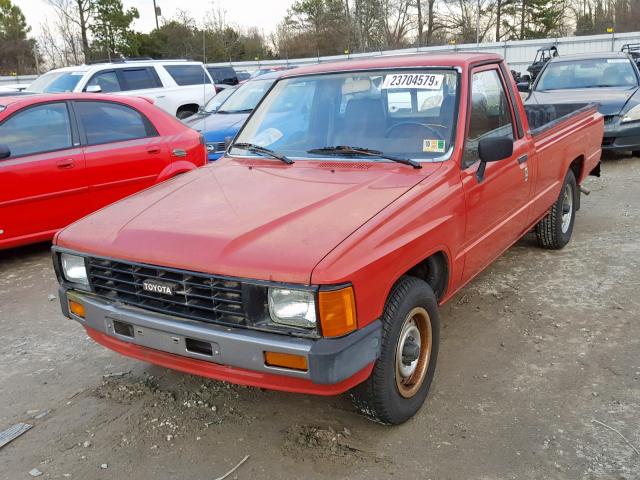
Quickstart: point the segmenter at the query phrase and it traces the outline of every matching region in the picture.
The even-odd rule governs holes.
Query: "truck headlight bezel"
[[[86,288],[89,288],[89,282],[86,264],[85,257],[68,253],[60,253],[60,261],[61,273],[64,280],[74,285],[80,285]]]
[[[310,329],[317,329],[318,321],[318,317],[316,303],[316,294],[312,291],[292,288],[268,287],[268,311],[272,322],[276,324],[299,328]]]

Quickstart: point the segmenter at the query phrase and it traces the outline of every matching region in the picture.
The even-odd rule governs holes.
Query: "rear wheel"
[[[354,404],[359,411],[373,420],[385,424],[399,424],[408,420],[420,409],[428,393],[435,371],[439,342],[439,322],[436,298],[432,289],[426,282],[414,277],[404,276],[396,283],[388,299],[382,318],[383,327],[381,353],[368,380],[350,391]]]
[[[558,198],[548,213],[535,227],[536,235],[539,246],[548,249],[561,249],[570,241],[575,221],[576,208],[578,201],[577,195],[578,195],[576,180],[572,170],[569,170],[566,175]]]

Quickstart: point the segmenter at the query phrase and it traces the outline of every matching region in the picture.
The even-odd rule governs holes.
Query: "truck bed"
[[[587,103],[568,103],[566,104],[537,104],[525,105],[524,107],[532,136],[537,136],[551,129],[560,123],[579,115],[593,108],[596,108],[595,104]]]

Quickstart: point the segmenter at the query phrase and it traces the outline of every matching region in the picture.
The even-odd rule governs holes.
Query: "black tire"
[[[635,157],[640,157],[640,150],[635,150],[637,151],[632,151],[632,156]]]
[[[350,392],[354,405],[363,414],[378,423],[398,425],[410,419],[422,406],[427,396],[435,371],[439,345],[439,333],[440,327],[436,297],[430,286],[424,281],[415,277],[403,276],[394,286],[387,300],[382,318],[382,330],[381,353],[369,378]],[[423,360],[422,356],[426,349],[421,349],[417,362],[416,372],[421,371],[421,383],[408,386],[398,384],[403,379],[398,374],[396,352],[400,339],[411,313],[426,311],[430,328],[430,352],[427,359]],[[415,393],[407,397],[409,389],[415,389]],[[421,340],[427,338],[422,334]],[[405,393],[401,393],[401,387]]]
[[[575,221],[575,217],[579,194],[573,170],[569,170],[566,175],[558,198],[548,213],[543,219],[539,221],[535,228],[538,245],[543,248],[550,249],[561,249],[570,241]],[[565,223],[567,212],[570,216],[568,219],[568,224]],[[570,207],[569,213],[565,210]]]
[[[195,114],[197,112],[190,110],[186,109],[184,110],[179,110],[176,115],[177,118],[181,120],[185,119]]]

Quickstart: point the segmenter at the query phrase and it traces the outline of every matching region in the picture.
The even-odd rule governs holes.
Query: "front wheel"
[[[578,192],[576,180],[573,171],[569,170],[566,175],[558,198],[546,216],[536,225],[535,229],[538,245],[547,249],[561,249],[570,241],[575,221],[576,208],[578,201]]]
[[[426,398],[434,375],[439,344],[439,321],[436,296],[430,286],[422,280],[414,277],[404,276],[395,285],[387,301],[382,318],[382,334],[381,353],[368,380],[350,391],[355,406],[363,414],[375,421],[386,424],[399,424],[408,420],[420,409]]]

